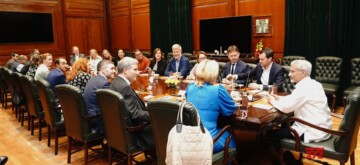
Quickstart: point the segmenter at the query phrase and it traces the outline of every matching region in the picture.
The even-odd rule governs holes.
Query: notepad
[[[262,104],[254,104],[253,107],[261,109],[269,110],[273,108],[273,106]]]

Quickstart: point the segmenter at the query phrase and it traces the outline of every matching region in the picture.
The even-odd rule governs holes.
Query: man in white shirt
[[[327,98],[324,92],[322,85],[318,82],[310,78],[311,70],[312,66],[311,63],[305,60],[292,60],[289,76],[292,82],[296,83],[295,89],[290,95],[286,96],[280,96],[274,95],[268,97],[268,102],[282,112],[287,113],[294,112],[294,117],[301,119],[310,123],[327,129],[331,129],[332,127],[331,113],[327,102]],[[305,143],[322,141],[328,139],[331,135],[327,133],[312,128],[296,122],[295,121],[291,127],[296,130],[300,137]],[[274,140],[279,140],[283,138],[295,138],[289,130],[289,129],[284,127],[273,131],[271,134],[273,138],[279,138]]]

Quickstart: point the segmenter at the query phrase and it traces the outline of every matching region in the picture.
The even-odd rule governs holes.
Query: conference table
[[[233,115],[226,117],[220,117],[218,122],[222,125],[225,124],[230,124],[234,129],[241,130],[255,131],[257,133],[261,134],[284,122],[293,115],[292,113],[288,114],[283,113],[270,106],[267,102],[266,98],[262,98],[258,100],[253,102],[249,102],[247,110],[247,118],[242,118],[241,114],[241,110],[239,107]],[[169,88],[165,82],[166,77],[162,77],[162,76],[157,79],[155,79],[153,83],[149,83],[149,78],[147,74],[143,74],[138,76],[136,81],[131,84],[134,89],[141,98],[146,102],[153,100],[160,99],[170,99],[180,101],[185,101],[185,98],[180,96],[185,91],[187,86],[190,82],[187,80],[180,80],[180,82],[176,88]],[[226,89],[230,90],[229,85],[224,85]],[[149,87],[150,84],[151,90]],[[265,109],[262,107],[266,107]]]

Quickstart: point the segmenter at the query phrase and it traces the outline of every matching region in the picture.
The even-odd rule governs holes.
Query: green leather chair
[[[9,90],[5,81],[5,67],[1,66],[0,67],[0,84],[1,94],[0,98],[2,105],[6,110],[7,107],[7,96],[9,92]],[[5,106],[6,104],[6,108]]]
[[[346,106],[346,99],[347,97],[350,93],[352,91],[358,86],[360,86],[360,58],[355,58],[351,59],[351,86],[344,90],[343,95],[343,105]]]
[[[290,66],[291,62],[295,60],[303,60],[307,59],[303,56],[300,56],[293,55],[289,56],[284,56],[282,61],[282,65],[286,66]]]
[[[218,62],[219,66],[218,83],[219,81],[221,84],[222,80],[222,76],[221,78],[223,72],[225,68],[226,62]]]
[[[319,81],[322,85],[326,94],[332,96],[331,111],[335,110],[336,99],[336,95],[339,88],[339,87],[341,72],[342,59],[338,57],[330,56],[324,56],[316,58],[315,75],[315,80]]]
[[[289,75],[290,70],[290,66],[283,66],[284,70],[285,68],[284,76],[285,80],[283,84],[282,85],[284,92],[289,93],[289,94],[292,93],[292,92],[295,88],[295,84],[292,82],[291,81]]]
[[[42,139],[42,124],[44,120],[44,115],[43,108],[40,101],[38,94],[38,91],[34,80],[32,77],[25,75],[27,76],[21,76],[20,79],[21,83],[21,87],[23,90],[25,97],[28,110],[28,125],[30,125],[31,131],[31,135],[35,134],[34,133],[34,121],[36,117],[38,119],[39,131],[39,141],[43,140]]]
[[[12,82],[11,77],[12,71],[9,69],[4,67],[4,80],[6,84],[8,89],[9,89],[9,92],[11,96],[11,101],[12,105],[14,105],[13,100],[14,90],[14,86]],[[5,109],[7,109],[8,103],[7,105],[7,101],[6,99],[5,105]],[[14,111],[14,106],[12,106],[12,110]]]
[[[324,141],[318,142],[305,143],[301,142],[299,136],[296,131],[291,129],[291,131],[295,136],[296,140],[290,139],[285,139],[281,140],[281,147],[285,149],[299,151],[297,152],[305,153],[307,147],[314,148],[324,148],[323,157],[334,159],[339,161],[341,165],[345,165],[350,156],[351,165],[355,165],[355,154],[354,152],[357,146],[357,140],[360,123],[360,87],[357,87],[351,92],[347,98],[347,105],[345,109],[344,116],[337,131],[325,129],[320,127],[316,125],[311,124],[303,120],[296,118],[290,118],[287,122],[289,128],[289,122],[295,121],[308,126],[322,131],[333,135],[328,139]]]
[[[55,146],[55,155],[59,154],[58,153],[58,143],[59,131],[61,131],[65,132],[65,126],[63,118],[62,120],[62,115],[61,108],[58,103],[57,99],[54,94],[48,81],[42,79],[35,81],[35,82],[38,89],[38,93],[44,113],[45,117],[45,119],[48,129],[48,147],[50,147],[51,138],[52,136],[52,132],[54,132]]]
[[[187,52],[181,54],[186,57],[187,57],[189,61],[196,59],[196,55],[195,57],[192,53],[185,53]]]
[[[92,119],[96,119],[100,115],[92,116],[87,113],[85,101],[83,97],[80,89],[71,85],[67,84],[56,85],[56,90],[55,92],[58,98],[63,111],[64,118],[66,131],[66,135],[68,136],[68,154],[67,163],[71,163],[71,155],[72,143],[75,139],[78,141],[84,143],[83,148],[85,151],[85,158],[84,163],[87,164],[88,162],[88,150],[91,146],[89,145],[94,145],[101,144],[104,136],[92,131],[89,123]],[[74,151],[74,153],[78,151]]]
[[[158,165],[165,165],[166,152],[166,148],[168,139],[168,135],[173,126],[176,124],[177,116],[180,104],[179,102],[171,100],[157,100],[148,102],[148,107],[150,118],[151,125],[153,130],[157,153]],[[232,161],[236,162],[235,158],[236,154],[236,148],[231,148],[226,147],[223,151],[213,154],[213,164],[226,164]],[[183,111],[183,124],[187,125],[197,126],[196,112],[196,108],[189,104],[185,104]],[[226,129],[230,129],[230,125],[223,128],[223,129],[215,139],[214,137],[214,144],[218,138],[224,133]],[[228,139],[230,141],[231,137],[230,135]]]
[[[18,121],[20,122],[21,120],[21,126],[23,126],[24,120],[24,113],[27,112],[27,109],[25,101],[26,101],[21,87],[20,80],[21,74],[17,72],[12,72],[11,75],[11,79],[13,84],[14,92],[12,100],[13,100],[13,105],[15,108],[16,117],[18,117]]]
[[[134,160],[133,157],[137,155],[143,151],[137,144],[136,132],[140,131],[145,128],[149,126],[149,124],[138,125],[134,125],[131,120],[130,114],[126,107],[125,102],[123,96],[119,93],[115,91],[108,89],[100,89],[96,91],[96,95],[99,106],[102,113],[104,125],[108,147],[108,160],[110,165],[112,163],[111,152],[111,147],[127,155],[128,165],[131,165]]]

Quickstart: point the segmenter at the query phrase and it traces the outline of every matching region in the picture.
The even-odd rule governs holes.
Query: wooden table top
[[[270,130],[275,126],[284,122],[288,118],[293,114],[285,114],[273,108],[269,110],[260,108],[256,105],[261,105],[270,106],[267,102],[267,98],[262,98],[253,102],[249,102],[249,106],[247,110],[247,118],[243,119],[242,120],[239,107],[233,115],[228,117],[221,117],[218,121],[222,124],[228,124],[232,125],[234,129],[248,130],[260,132],[264,132]],[[166,99],[181,100],[181,98],[177,96],[180,89],[185,91],[189,81],[183,79],[179,84],[177,88],[169,88],[165,82],[166,77],[161,77],[155,81],[155,85],[153,83],[151,91],[148,90],[149,82],[149,77],[145,75],[141,75],[131,84],[132,86],[143,100],[147,97],[153,93],[153,96],[149,101],[156,99],[160,99],[166,97]],[[227,85],[224,86],[228,89],[230,88]]]

